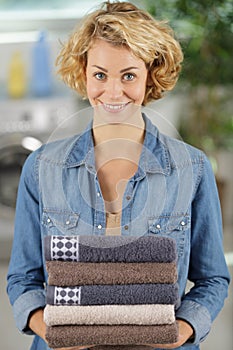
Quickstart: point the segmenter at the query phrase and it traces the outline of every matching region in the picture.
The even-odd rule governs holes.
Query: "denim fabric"
[[[146,132],[137,172],[127,183],[122,203],[121,234],[138,236],[149,234],[173,237],[177,243],[178,263],[178,280],[182,302],[176,316],[189,322],[195,331],[195,336],[192,342],[180,347],[195,350],[199,349],[199,343],[204,340],[210,330],[211,324],[221,309],[227,295],[229,276],[223,253],[221,214],[216,186],[210,163],[202,152],[182,142],[161,134],[146,116],[144,117]],[[48,281],[43,254],[43,236],[52,234],[67,235],[85,234],[94,235],[105,235],[105,208],[95,166],[94,149],[90,123],[88,128],[80,135],[60,141],[56,141],[43,146],[29,156],[24,166],[19,185],[15,224],[15,233],[8,275],[8,292],[18,329],[28,334],[33,334],[27,327],[28,318],[31,312],[37,308],[45,306],[44,282]],[[31,349],[36,350],[48,350],[47,345],[36,336]],[[187,290],[186,285],[187,279],[193,282],[191,290]]]

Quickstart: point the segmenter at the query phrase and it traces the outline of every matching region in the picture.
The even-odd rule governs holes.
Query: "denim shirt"
[[[151,235],[174,237],[177,247],[178,284],[180,292],[181,304],[176,313],[176,317],[187,321],[194,328],[194,338],[178,349],[199,350],[199,343],[205,339],[210,330],[211,324],[223,306],[227,293],[229,281],[229,274],[224,258],[222,242],[222,225],[219,201],[214,176],[209,162],[202,152],[180,141],[161,134],[147,117],[143,115],[145,123],[145,137],[137,171],[128,181],[122,201],[121,235]],[[48,143],[30,155],[24,165],[19,185],[15,223],[15,233],[8,275],[8,292],[18,329],[27,334],[34,334],[27,326],[29,316],[32,311],[45,305],[45,286],[47,279],[43,249],[43,239],[45,235],[77,235],[81,234],[104,235],[106,222],[104,201],[97,175],[91,125],[84,132],[73,137]],[[30,350],[45,350],[49,348],[40,337],[36,336]],[[192,287],[187,289],[187,280],[192,281]]]

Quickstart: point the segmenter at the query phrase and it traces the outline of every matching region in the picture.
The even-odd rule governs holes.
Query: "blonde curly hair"
[[[59,67],[58,72],[65,83],[85,98],[87,97],[86,88],[86,71],[88,51],[96,39],[102,39],[116,46],[124,46],[129,48],[135,56],[143,60],[148,70],[149,77],[143,104],[144,105],[150,101],[160,99],[165,91],[172,90],[176,83],[181,69],[181,64],[183,60],[183,54],[179,43],[174,37],[173,30],[168,26],[166,22],[156,20],[145,11],[128,2],[111,2],[107,1],[102,4],[101,8],[89,14],[82,20],[81,24],[70,37],[67,43],[64,44],[56,62]]]

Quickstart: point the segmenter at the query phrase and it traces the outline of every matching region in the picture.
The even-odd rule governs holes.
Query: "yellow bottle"
[[[24,62],[23,63],[22,57],[20,52],[15,52],[12,57],[9,67],[8,82],[8,93],[11,98],[21,98],[25,95],[26,91],[26,78]]]

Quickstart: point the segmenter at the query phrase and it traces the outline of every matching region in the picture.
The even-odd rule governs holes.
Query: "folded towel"
[[[48,274],[48,284],[53,285],[65,286],[101,284],[112,284],[155,283],[175,283],[177,280],[177,272],[176,263],[100,263],[86,263],[78,262],[56,261],[46,261],[46,267]]]
[[[87,326],[72,325],[66,326],[46,326],[46,339],[48,343],[48,346],[52,348],[67,347],[96,344],[97,345],[120,345],[145,344],[168,343],[173,343],[178,341],[178,329],[177,322],[169,325],[156,325],[150,326],[132,325],[110,326],[101,325]]]
[[[87,262],[174,262],[176,259],[176,244],[174,239],[166,237],[148,235],[138,237],[128,236],[106,236],[84,235],[78,235],[76,236],[46,236],[44,241],[45,259],[48,260],[61,260]]]
[[[75,306],[71,307],[67,306],[56,306],[46,305],[44,312],[44,321],[48,326],[61,325],[122,325],[126,324],[145,325],[152,325],[171,324],[175,322],[175,316],[174,305],[168,305],[156,304],[148,305],[142,304],[144,305],[108,305],[86,306]]]
[[[152,350],[152,348],[148,346],[140,345],[100,345],[90,348],[90,350]]]
[[[47,304],[64,305],[107,305],[120,304],[124,305],[131,304],[175,304],[177,309],[180,304],[178,292],[178,284],[130,284],[128,285],[101,285],[69,287],[47,286],[46,300]]]

